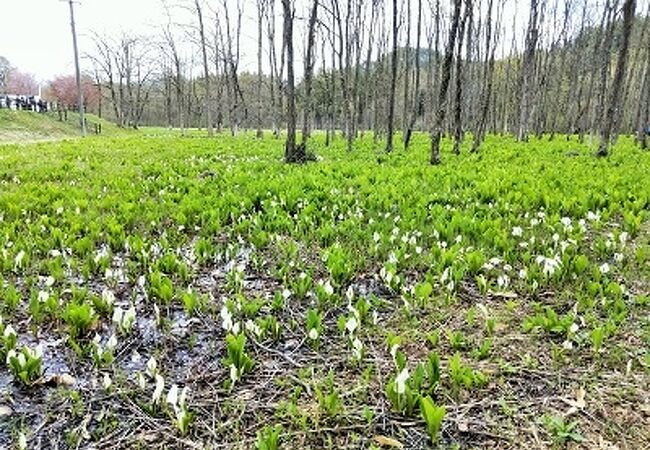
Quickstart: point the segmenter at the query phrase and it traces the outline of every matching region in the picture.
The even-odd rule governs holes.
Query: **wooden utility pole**
[[[82,137],[86,137],[86,125],[85,121],[83,93],[81,85],[81,78],[79,60],[77,40],[74,16],[74,11],[73,0],[68,0],[70,13],[71,33],[72,31],[74,53],[75,69],[76,81],[78,97],[78,107],[81,133]]]

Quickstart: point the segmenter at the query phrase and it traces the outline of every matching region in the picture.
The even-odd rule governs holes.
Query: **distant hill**
[[[38,113],[27,111],[14,111],[0,108],[0,144],[7,143],[27,143],[36,141],[55,140],[75,137],[79,136],[78,117],[77,113],[68,113],[67,120],[59,121],[58,114],[54,113]],[[133,132],[120,129],[113,124],[88,113],[86,117],[89,125],[89,134],[94,134],[94,124],[101,124],[102,135],[112,135]]]

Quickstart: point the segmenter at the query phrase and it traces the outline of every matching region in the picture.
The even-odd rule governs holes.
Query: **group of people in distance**
[[[0,110],[1,108],[16,110],[23,110],[39,112],[48,112],[48,103],[44,101],[38,96],[30,95],[32,96],[22,95],[0,95]]]

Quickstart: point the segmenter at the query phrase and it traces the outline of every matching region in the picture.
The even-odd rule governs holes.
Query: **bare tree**
[[[418,0],[418,9],[416,31],[415,74],[414,101],[410,113],[410,117],[404,136],[404,146],[405,150],[408,150],[416,120],[420,111],[421,99],[420,85],[421,69],[421,44],[422,22],[422,0]],[[431,58],[431,52],[429,52],[427,57]]]
[[[531,103],[533,96],[532,90],[534,89],[535,59],[535,55],[539,33],[539,0],[531,0],[529,20],[526,36],[526,41],[520,74],[520,112],[517,139],[521,141],[526,141],[528,137]]]
[[[163,50],[167,51],[172,62],[174,73],[173,82],[175,89],[178,125],[178,126],[184,135],[186,126],[185,117],[185,113],[184,104],[185,106],[184,89],[183,64],[176,42],[176,41],[171,29],[171,23],[169,23],[163,32],[163,37],[166,45]]]
[[[266,2],[265,0],[257,0],[258,16],[258,38],[257,61],[257,102],[257,130],[256,134],[257,138],[262,138],[263,134],[262,107],[263,109],[262,94],[263,77],[262,68],[263,46],[263,22],[265,14]]]
[[[224,50],[224,64],[227,83],[227,87],[229,104],[229,118],[232,136],[237,134],[242,122],[248,116],[248,110],[244,98],[242,89],[240,85],[238,72],[241,53],[241,46],[243,6],[240,0],[234,2],[226,0],[222,0],[223,20],[223,24],[218,24],[224,28],[220,35],[222,39],[221,46]],[[229,3],[231,7],[235,2],[236,12],[236,17],[234,20],[234,31],[231,19]]]
[[[486,25],[485,50],[485,65],[483,73],[482,87],[480,107],[480,112],[471,151],[474,153],[478,151],[485,136],[487,125],[488,115],[492,93],[494,76],[495,56],[496,42],[493,43],[493,29],[492,24],[493,0],[488,0]]]
[[[364,73],[363,77],[366,84],[366,89],[364,89],[359,96],[358,105],[359,123],[363,122],[366,129],[372,129],[370,109],[370,101],[372,97],[372,91],[369,86],[372,74],[371,70],[372,64],[373,49],[375,41],[374,31],[375,31],[376,14],[377,6],[379,0],[372,0],[370,4],[371,6],[371,13],[368,31],[368,36],[366,52],[366,57],[364,65]]]
[[[305,93],[304,96],[303,119],[303,126],[302,141],[303,151],[306,151],[307,142],[310,136],[311,130],[310,124],[312,107],[312,84],[314,61],[314,49],[315,31],[317,20],[318,0],[312,0],[312,3],[308,26],[306,53],[305,57],[304,84]]]
[[[4,90],[8,76],[9,72],[11,71],[11,65],[9,61],[6,57],[0,55],[0,92],[4,92]]]
[[[642,149],[647,149],[647,138],[650,125],[650,39],[648,39],[648,43],[646,45],[644,74],[639,94],[639,102],[637,106],[637,130],[636,139]]]
[[[597,4],[586,0],[533,0],[513,15],[505,5],[521,5],[511,0],[461,0],[459,20],[454,29],[454,1],[448,12],[441,0],[311,0],[304,3],[304,17],[290,16],[293,33],[300,31],[300,62],[293,61],[293,107],[302,133],[296,145],[306,146],[314,129],[326,128],[325,142],[328,146],[340,132],[349,150],[366,130],[372,130],[374,143],[383,142],[387,151],[394,149],[396,132],[402,127],[404,149],[408,148],[416,130],[424,125],[439,142],[432,144],[433,161],[439,160],[442,135],[450,131],[456,153],[468,129],[473,133],[472,151],[477,151],[488,132],[509,133],[524,141],[529,134],[577,133],[580,140],[588,133],[602,132],[614,90],[619,93],[610,133],[610,142],[621,133],[634,133],[641,144],[649,112],[650,70],[648,41],[650,22],[647,16],[635,19],[638,24],[629,38],[628,62],[618,88],[614,87],[620,60],[623,0],[605,0]],[[206,0],[181,0],[194,25],[169,23],[152,46],[152,38],[134,35],[99,41],[92,55],[102,93],[111,105],[103,110],[121,126],[137,126],[140,122],[181,127],[229,127],[234,135],[241,128],[254,128],[260,138],[266,126],[278,137],[289,117],[286,33],[279,31],[282,3],[271,0],[256,0],[256,18],[257,66],[253,73],[242,71],[244,55],[248,1],[242,0],[218,0],[208,14]],[[445,54],[452,29],[455,33],[451,56]],[[304,69],[297,80],[296,64],[304,63]],[[255,111],[249,118],[247,105]],[[522,28],[521,11],[526,14]]]
[[[430,164],[437,165],[441,163],[440,150],[440,144],[446,113],[446,102],[447,94],[450,82],[455,43],[459,25],[462,4],[463,0],[454,0],[454,9],[451,21],[451,27],[446,48],[445,53],[439,90],[437,109],[431,135],[431,149]]]
[[[457,51],[455,73],[455,92],[453,118],[454,135],[453,150],[454,154],[459,155],[461,146],[463,139],[462,114],[463,94],[462,88],[464,83],[463,74],[463,68],[462,53],[464,36],[467,22],[471,12],[471,0],[465,0],[465,13],[460,23],[457,42]]]
[[[280,123],[283,117],[283,86],[282,79],[284,71],[285,61],[285,51],[284,32],[282,35],[282,41],[279,62],[277,57],[276,45],[275,6],[275,2],[271,0],[267,0],[268,2],[265,12],[267,24],[267,34],[269,46],[270,82],[270,88],[271,106],[273,121],[273,132],[275,137],[280,137]]]
[[[293,6],[291,0],[282,0],[284,23],[284,30],[283,30],[287,63],[287,137],[285,147],[285,161],[289,163],[299,163],[304,162],[306,158],[304,146],[296,146],[296,119],[297,121],[294,70],[293,26]]]
[[[154,69],[149,54],[150,49],[139,37],[124,35],[117,41],[96,34],[94,38],[96,50],[91,57],[98,73],[109,93],[109,98],[113,108],[113,112],[116,124],[120,127],[127,127],[138,128],[145,108],[148,104],[150,94],[153,87],[151,80],[154,73]]]
[[[210,80],[210,73],[208,64],[207,49],[206,37],[204,25],[204,21],[201,7],[200,0],[195,0],[195,7],[199,25],[199,32],[203,66],[204,71],[205,95],[204,101],[205,103],[206,125],[208,136],[212,137],[214,135],[212,115],[211,85]]]
[[[625,0],[623,6],[623,18],[622,39],[620,48],[618,54],[616,69],[613,81],[607,109],[601,127],[601,140],[599,148],[597,152],[597,156],[604,157],[608,155],[613,125],[619,112],[618,110],[620,101],[619,97],[626,69],[629,49],[629,44],[634,20],[636,0]]]
[[[403,90],[403,108],[401,125],[402,123],[403,138],[405,141],[406,132],[407,130],[410,112],[410,93],[411,63],[411,50],[410,46],[411,44],[410,40],[411,30],[411,0],[406,0],[406,21],[404,59]]]
[[[391,60],[391,76],[388,106],[387,136],[386,145],[386,152],[391,152],[393,148],[394,120],[395,110],[395,102],[398,56],[398,0],[393,0],[392,7],[393,8],[392,15],[393,20],[392,25],[392,34],[393,40]]]

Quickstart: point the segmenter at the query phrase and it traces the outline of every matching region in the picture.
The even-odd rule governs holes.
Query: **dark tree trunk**
[[[539,33],[538,25],[539,7],[539,0],[531,0],[529,22],[526,37],[526,44],[523,57],[520,75],[520,109],[519,124],[517,138],[520,141],[527,141],[529,132],[532,103],[534,96],[532,92],[534,88],[535,61],[535,55]]]
[[[199,0],[195,0],[195,6],[199,24],[199,30],[201,46],[203,69],[204,69],[205,87],[205,100],[204,98],[206,115],[206,121],[208,136],[212,137],[214,134],[212,119],[211,102],[211,90],[209,69],[207,55],[207,48],[204,25],[202,12]]]
[[[463,139],[462,114],[463,92],[463,66],[462,55],[463,43],[466,25],[467,20],[471,10],[471,0],[466,0],[465,13],[461,22],[458,34],[457,50],[455,74],[455,88],[454,113],[454,137],[453,150],[454,154],[459,155],[461,146]],[[470,30],[468,34],[472,31]]]
[[[284,38],[287,63],[287,137],[285,147],[285,161],[289,163],[300,163],[305,161],[305,150],[304,146],[296,146],[296,106],[295,91],[294,68],[293,28],[293,9],[291,0],[282,0],[284,23]]]
[[[256,119],[257,123],[257,127],[256,136],[258,139],[263,137],[263,131],[262,106],[263,108],[262,93],[263,77],[262,68],[263,46],[263,23],[265,12],[265,0],[258,0],[257,4],[258,10],[258,39],[257,60],[258,70],[256,91],[257,89],[257,97],[256,101],[257,105],[257,115]]]
[[[648,127],[650,127],[650,48],[648,48],[648,53],[646,53],[646,64],[644,76],[640,94],[639,97],[639,103],[637,113],[637,134],[636,138],[638,143],[643,150],[647,149],[647,143]]]
[[[409,122],[404,135],[404,147],[407,151],[410,143],[413,131],[420,109],[421,99],[420,86],[421,66],[420,62],[421,58],[421,37],[422,15],[422,0],[418,0],[418,10],[416,30],[417,35],[416,40],[415,69],[414,101],[411,109]],[[431,57],[431,51],[427,56]]]
[[[450,82],[455,43],[458,30],[461,10],[462,0],[454,0],[454,9],[449,36],[445,52],[440,83],[437,108],[435,119],[431,135],[431,149],[430,164],[437,165],[441,163],[440,150],[440,146],[444,122],[446,115],[446,102],[447,94]]]
[[[403,95],[403,108],[401,125],[404,139],[405,137],[409,121],[410,110],[409,105],[410,101],[411,59],[410,37],[411,31],[411,0],[406,0],[406,38],[404,54],[404,79],[403,88],[404,86]]]
[[[488,5],[486,27],[485,67],[484,70],[483,87],[481,97],[480,113],[475,133],[471,153],[477,153],[486,134],[488,112],[492,93],[495,53],[496,43],[492,44],[492,20],[493,0],[488,0]]]
[[[619,113],[618,109],[620,101],[619,96],[625,74],[629,48],[629,42],[634,20],[636,0],[625,0],[623,7],[623,19],[622,40],[618,55],[616,70],[612,84],[612,88],[606,113],[601,129],[601,140],[599,148],[597,152],[597,156],[604,157],[609,154],[609,148],[613,126]]]
[[[306,53],[305,60],[305,69],[304,80],[305,92],[303,114],[303,122],[302,145],[306,149],[307,142],[310,136],[311,130],[310,124],[312,108],[312,88],[313,68],[314,64],[313,57],[313,49],[315,37],[315,30],[317,19],[318,0],[313,0],[309,21]]]
[[[397,52],[398,48],[398,0],[393,0],[393,15],[392,32],[393,42],[391,60],[391,75],[388,110],[387,133],[386,152],[391,152],[393,149],[394,121],[395,110],[396,82],[397,74],[398,56]]]

